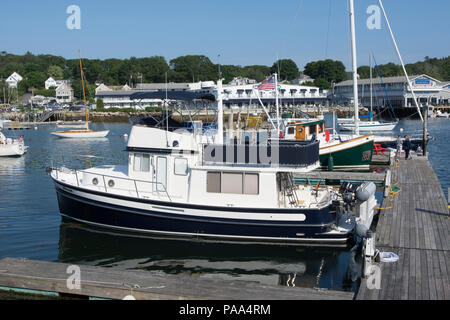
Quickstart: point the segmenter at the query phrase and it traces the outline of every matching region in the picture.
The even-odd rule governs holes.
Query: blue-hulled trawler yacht
[[[83,223],[135,233],[155,235],[209,239],[229,241],[296,244],[300,242],[329,243],[345,243],[352,235],[357,221],[355,217],[343,213],[339,206],[339,193],[327,186],[294,185],[293,175],[310,171],[319,167],[319,142],[305,142],[273,140],[252,144],[235,141],[224,143],[222,123],[220,115],[216,134],[206,134],[201,130],[178,130],[174,131],[137,124],[132,127],[127,145],[128,165],[109,165],[94,167],[83,170],[74,170],[63,167],[54,167],[48,170],[55,185],[61,216]],[[199,94],[173,91],[165,94],[167,99],[216,99]],[[142,92],[137,95],[156,98],[161,92]],[[221,96],[221,85],[218,92],[218,114],[222,115]]]

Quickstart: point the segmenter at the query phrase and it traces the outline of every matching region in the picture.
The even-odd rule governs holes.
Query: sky
[[[79,48],[83,58],[95,59],[164,56],[167,61],[182,55],[199,54],[208,56],[213,63],[240,65],[271,65],[278,59],[293,59],[301,71],[308,62],[326,59],[341,60],[350,71],[351,65],[348,7],[347,0],[183,0],[119,0],[2,0],[0,6],[0,51],[22,55],[28,51],[34,54],[51,54],[69,58],[77,58]],[[425,56],[441,58],[450,55],[449,18],[450,0],[384,0],[383,3],[405,63],[412,63],[423,60]],[[377,63],[399,62],[382,14],[380,29],[368,30],[367,21],[372,15],[366,12],[369,6],[378,4],[378,0],[355,0],[355,10],[358,65],[369,65],[369,50],[373,50]],[[68,29],[67,24],[72,15],[65,10],[72,5],[80,7],[80,29]]]

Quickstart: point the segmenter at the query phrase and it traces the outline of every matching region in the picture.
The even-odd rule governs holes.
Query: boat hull
[[[352,234],[354,221],[350,222],[346,230],[336,231],[332,227],[337,221],[336,212],[331,206],[327,206],[322,209],[268,209],[215,207],[156,201],[111,194],[76,187],[54,180],[57,193],[59,208],[62,215],[82,223],[136,233],[194,238],[217,239],[228,241],[274,243],[292,243],[305,242],[328,243],[345,243]],[[236,212],[241,211],[256,213],[266,213],[272,215],[289,212],[294,216],[292,220],[282,220],[242,219],[236,218]],[[221,210],[222,215],[229,213],[231,218],[218,218],[207,213]],[[294,218],[302,214],[307,218],[303,221]]]
[[[333,163],[333,168],[340,169],[350,169],[367,168],[370,166],[372,157],[374,141],[371,135],[359,138],[353,139],[339,144],[335,146],[325,147],[320,147],[320,164],[322,168],[329,168],[331,160]]]
[[[109,132],[109,130],[99,131],[93,131],[73,130],[67,130],[69,131],[64,131],[52,132],[51,134],[61,138],[75,138],[79,139],[86,138],[102,138],[107,136]]]
[[[23,155],[27,151],[27,147],[21,143],[14,143],[16,144],[0,145],[0,157],[19,157]]]
[[[362,121],[359,125],[359,130],[363,132],[384,131],[392,131],[396,127],[397,123],[384,123],[370,124],[366,124]],[[354,123],[340,123],[339,126],[339,130],[344,131],[354,131],[355,127]]]

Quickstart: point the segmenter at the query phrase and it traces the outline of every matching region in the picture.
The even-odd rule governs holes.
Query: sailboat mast
[[[383,4],[381,0],[379,0],[379,4],[383,12],[391,37],[399,59],[401,63],[402,67],[404,73],[415,104],[419,115],[422,122],[424,121],[420,108],[417,101],[417,98],[414,91],[410,80],[408,75],[401,55],[391,27],[385,10]]]
[[[354,6],[354,0],[349,0],[349,5],[350,27],[351,37],[352,57],[353,79],[354,106],[354,112],[355,134],[359,136],[359,120],[358,97],[358,93],[357,70],[356,41],[355,30]]]
[[[276,107],[277,125],[277,136],[281,135],[280,134],[280,121],[279,117],[280,117],[279,113],[279,109],[278,92],[278,86],[277,73],[274,74],[275,83],[275,87]]]
[[[369,57],[370,59],[370,121],[373,121],[373,86],[372,71],[373,67],[372,69],[373,64],[372,59],[372,51],[371,49]]]
[[[84,75],[82,67],[82,63],[80,53],[80,51],[78,52],[80,65],[81,78],[83,94],[84,103],[85,111],[85,118],[86,126],[88,126],[88,118],[87,113],[86,98],[85,94],[84,79]]]

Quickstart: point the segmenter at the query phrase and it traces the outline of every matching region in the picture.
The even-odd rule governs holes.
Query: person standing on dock
[[[405,138],[403,142],[403,149],[405,152],[405,160],[408,160],[410,158],[411,142],[408,136],[406,135],[405,134]]]

